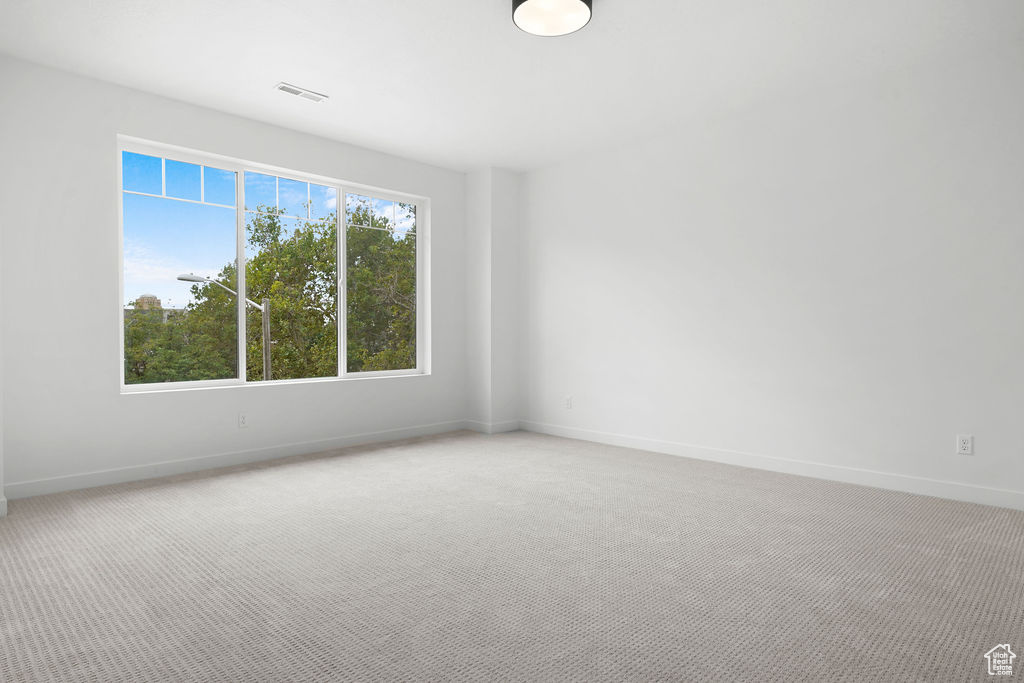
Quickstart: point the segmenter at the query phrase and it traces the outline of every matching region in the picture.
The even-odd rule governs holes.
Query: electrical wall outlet
[[[569,395],[564,398],[564,408],[568,410],[573,408],[573,395]]]
[[[242,429],[248,427],[248,422],[247,417],[245,413],[238,413],[238,428]]]
[[[956,436],[956,452],[960,455],[973,455],[973,436],[962,434]]]

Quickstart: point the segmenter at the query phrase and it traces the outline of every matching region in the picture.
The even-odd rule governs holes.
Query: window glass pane
[[[247,342],[246,363],[248,381],[262,381],[269,371],[269,379],[292,379],[338,376],[338,304],[337,235],[335,215],[329,214],[322,220],[302,219],[280,215],[280,208],[267,213],[246,213],[247,260],[246,281],[248,298],[266,310],[261,311],[252,305],[247,306],[246,323]],[[269,359],[264,356],[264,319],[269,327]]]
[[[125,384],[147,384],[243,378],[252,381],[337,377],[341,361],[349,373],[416,369],[417,360],[417,206],[366,194],[345,194],[345,265],[338,264],[338,188],[248,171],[241,178],[233,171],[125,151],[122,156],[124,293],[123,310]],[[346,304],[345,357],[339,356],[339,307]],[[239,292],[236,251],[244,249],[246,290]],[[345,267],[347,289],[339,299],[338,268]],[[245,240],[239,246],[236,233],[239,216],[244,219]],[[237,195],[239,179],[244,183],[245,207]]]
[[[277,196],[276,177],[257,173],[245,172],[245,210],[262,210],[273,209],[277,207]]]
[[[371,204],[373,212],[372,221],[372,227],[384,229],[391,229],[394,225],[394,202],[385,200],[373,199]]]
[[[278,181],[278,196],[279,208],[287,215],[304,218],[308,217],[307,206],[308,183],[281,178]]]
[[[372,209],[370,198],[362,195],[354,194],[346,194],[346,223],[350,225],[356,225],[371,226]]]
[[[337,190],[332,187],[328,187],[314,184],[310,184],[310,218],[324,218],[335,213],[337,209]]]
[[[394,230],[352,226],[347,228],[346,239],[347,295],[347,368],[349,372],[412,369],[416,367],[416,243],[414,230],[409,229],[400,234]],[[353,215],[359,219],[365,216],[358,207]]]
[[[124,151],[122,155],[122,171],[123,189],[132,192],[140,192],[159,195],[163,194],[162,186],[163,182],[162,175],[162,158],[155,157]]]
[[[201,197],[201,173],[198,165],[175,161],[167,159],[165,163],[166,183],[166,196],[199,201]]]
[[[236,177],[234,172],[205,166],[204,171],[204,197],[206,202],[231,206],[235,206]]]
[[[416,207],[414,204],[402,203],[396,203],[396,222],[395,227],[396,237],[404,237],[410,233],[415,234],[416,230]]]
[[[237,290],[235,260],[236,244],[235,209],[180,201],[176,199],[124,193],[124,294],[123,311],[126,385],[231,378],[238,376],[237,341],[237,297],[220,286],[205,281],[191,282],[179,281],[178,275],[191,274],[196,278],[212,278],[230,290]]]

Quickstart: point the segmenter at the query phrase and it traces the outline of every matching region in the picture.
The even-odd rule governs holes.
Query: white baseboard
[[[914,476],[782,458],[772,456],[707,447],[528,421],[522,421],[520,426],[522,430],[711,461],[752,468],[855,484],[982,504],[1024,510],[1024,491],[991,488]]]
[[[991,488],[940,480],[749,453],[529,421],[507,421],[492,423],[473,420],[456,420],[250,450],[224,453],[207,456],[28,481],[8,483],[0,496],[0,518],[7,514],[7,499],[14,500],[32,496],[140,480],[332,450],[343,447],[433,435],[465,429],[487,434],[513,431],[517,429],[740,466],[1002,507],[1024,510],[1024,491]]]
[[[467,420],[465,423],[467,429],[477,432],[487,434],[493,434],[518,430],[521,428],[519,420],[514,420],[490,423],[481,421],[471,420]]]
[[[134,481],[243,464],[247,464],[296,455],[310,454],[344,447],[438,434],[472,428],[465,420],[456,420],[346,436],[320,440],[316,440],[244,451],[231,452],[193,458],[91,472],[29,481],[6,483],[3,493],[11,500],[40,495]],[[6,510],[6,500],[0,495],[1,510]]]

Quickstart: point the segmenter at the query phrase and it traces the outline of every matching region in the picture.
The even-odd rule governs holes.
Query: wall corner
[[[485,168],[469,172],[466,177],[466,210],[467,298],[466,321],[467,353],[467,419],[484,426],[488,433],[518,428],[520,396],[520,373],[519,332],[521,307],[519,279],[521,175],[505,169]]]

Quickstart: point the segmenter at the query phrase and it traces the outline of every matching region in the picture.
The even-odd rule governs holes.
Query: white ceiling
[[[520,32],[511,22],[511,0],[4,0],[0,10],[0,52],[197,104],[453,168],[491,165],[522,169],[546,165],[595,146],[608,145],[672,125],[698,125],[712,116],[767,96],[850,81],[936,59],[1024,43],[1024,1],[1013,0],[594,0],[594,20],[581,32],[563,38],[537,38]],[[328,103],[316,105],[272,89],[281,80],[331,95]]]

